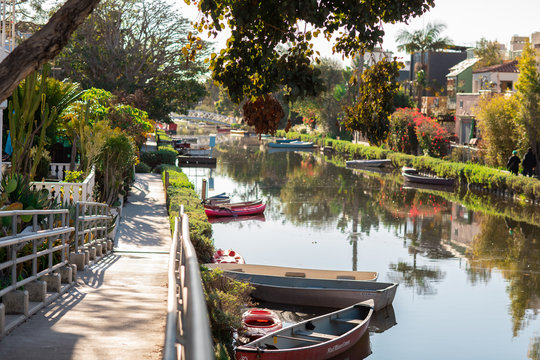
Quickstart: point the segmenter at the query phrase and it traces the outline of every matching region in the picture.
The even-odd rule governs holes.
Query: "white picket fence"
[[[51,182],[41,181],[43,182],[31,182],[31,184],[35,190],[48,189],[51,199],[55,199],[60,203],[64,204],[75,203],[81,201],[93,201],[93,194],[95,183],[95,172],[93,168],[92,170],[85,180],[81,183]]]

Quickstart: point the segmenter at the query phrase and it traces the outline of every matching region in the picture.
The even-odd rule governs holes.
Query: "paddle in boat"
[[[352,168],[356,168],[375,167],[382,167],[388,165],[392,163],[391,159],[372,159],[370,160],[354,160],[346,161],[346,166]]]
[[[355,345],[367,331],[374,310],[372,299],[330,313],[309,319],[266,335],[254,341],[236,348],[236,360],[268,360],[301,359],[319,360],[332,358],[346,351]]]
[[[254,215],[263,213],[266,207],[266,205],[262,203],[262,200],[257,200],[253,201],[244,202],[236,203],[229,203],[211,204],[213,205],[207,204],[204,205],[207,216],[239,216]]]
[[[265,309],[253,308],[244,312],[242,316],[242,327],[238,334],[241,336],[247,338],[252,341],[282,328],[282,322],[278,315],[274,311]]]
[[[432,185],[447,186],[453,186],[454,182],[454,179],[450,178],[435,177],[420,175],[416,169],[409,167],[402,167],[402,175],[404,178],[406,180],[413,183],[426,184]]]
[[[272,148],[287,148],[298,149],[313,148],[314,144],[311,142],[306,142],[295,140],[295,141],[280,143],[276,142],[272,142],[268,143],[268,146]]]
[[[342,279],[317,279],[297,277],[264,275],[236,272],[224,272],[225,276],[250,283],[254,288],[251,294],[253,298],[275,303],[319,307],[340,308],[373,298],[376,312],[392,303],[399,284],[382,282]]]
[[[273,266],[268,265],[246,264],[239,265],[229,264],[208,264],[208,268],[218,268],[225,273],[236,272],[247,274],[265,275],[285,277],[292,277],[316,279],[344,279],[351,280],[376,281],[378,277],[378,272],[358,271],[324,270],[289,267]]]
[[[227,249],[229,250],[218,249],[214,254],[212,259],[213,263],[217,263],[217,264],[221,263],[244,264],[245,262],[242,256],[233,250]]]

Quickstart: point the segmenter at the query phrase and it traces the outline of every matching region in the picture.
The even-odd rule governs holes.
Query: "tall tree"
[[[60,70],[59,78],[68,77],[72,80],[78,82],[85,88],[96,87],[111,91],[118,91],[124,94],[133,94],[138,91],[144,93],[146,100],[137,105],[148,112],[150,118],[167,122],[172,111],[184,111],[198,100],[204,92],[204,85],[195,80],[206,70],[199,58],[187,62],[186,56],[182,50],[187,41],[189,22],[163,0],[144,1],[140,0],[104,0],[96,8],[90,17],[80,26],[64,50],[56,60],[56,65]],[[198,45],[202,50],[201,55],[205,54],[204,43],[199,41]]]
[[[525,136],[523,148],[531,147],[537,159],[536,171],[538,172],[540,161],[540,75],[539,64],[537,60],[538,53],[527,40],[518,64],[518,67],[520,72],[516,86],[519,105],[517,120],[523,130],[522,132]]]
[[[474,50],[474,55],[481,59],[474,65],[474,69],[476,69],[499,64],[503,63],[503,56],[501,53],[501,44],[496,41],[489,41],[483,37],[480,41],[478,41]]]
[[[417,99],[418,107],[421,108],[421,99],[424,90],[427,84],[427,80],[425,76],[426,71],[425,56],[425,52],[435,51],[447,48],[452,42],[450,39],[441,35],[446,28],[446,25],[441,23],[428,23],[424,28],[411,31],[402,28],[398,33],[396,37],[397,42],[401,44],[397,47],[399,51],[405,51],[410,54],[420,53],[420,61],[416,67],[412,70],[416,73],[417,91]]]
[[[199,31],[206,31],[215,35],[227,26],[232,30],[225,49],[211,58],[212,77],[226,87],[232,100],[237,103],[248,97],[262,97],[286,88],[285,99],[289,103],[306,96],[315,95],[324,90],[319,72],[311,65],[317,55],[310,41],[315,37],[322,35],[329,40],[335,35],[334,50],[348,56],[362,49],[373,49],[376,44],[380,43],[384,34],[382,23],[393,23],[406,20],[410,17],[420,15],[434,5],[434,0],[342,1],[324,0],[303,2],[279,0],[231,1],[226,0],[200,0],[195,2],[204,15],[197,27]]]

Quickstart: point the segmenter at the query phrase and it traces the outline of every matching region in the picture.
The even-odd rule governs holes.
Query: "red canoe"
[[[240,206],[205,206],[205,211],[207,216],[237,216],[254,215],[263,213],[266,207],[266,204],[253,204],[255,205],[248,204],[250,205]]]
[[[214,263],[230,263],[245,264],[245,262],[242,256],[237,253],[233,250],[227,250],[219,249],[214,253],[212,261]]]
[[[299,359],[322,360],[334,357],[346,351],[355,345],[366,332],[373,312],[374,300],[369,300],[346,308],[301,322],[266,335],[254,341],[236,348],[236,360],[295,360]]]
[[[246,311],[242,316],[242,335],[247,337],[252,341],[282,328],[282,323],[278,315],[274,311],[263,309],[253,308]]]

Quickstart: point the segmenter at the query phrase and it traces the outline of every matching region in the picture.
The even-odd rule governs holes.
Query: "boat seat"
[[[298,277],[305,278],[306,276],[306,274],[302,272],[286,272],[285,275],[287,277]]]
[[[356,280],[356,277],[352,275],[338,275],[337,274],[336,279],[353,280]]]
[[[272,336],[277,337],[292,340],[307,342],[318,343],[324,341],[322,340],[317,340],[302,338],[293,336],[281,335],[277,334]]]
[[[350,318],[351,319],[346,318],[335,318],[331,319],[333,321],[355,325],[361,324],[364,321],[360,319],[356,319]]]
[[[295,335],[299,335],[303,336],[314,337],[323,339],[328,340],[332,340],[338,337],[337,335],[328,334],[315,332],[308,332],[300,330],[298,330],[294,332]]]

